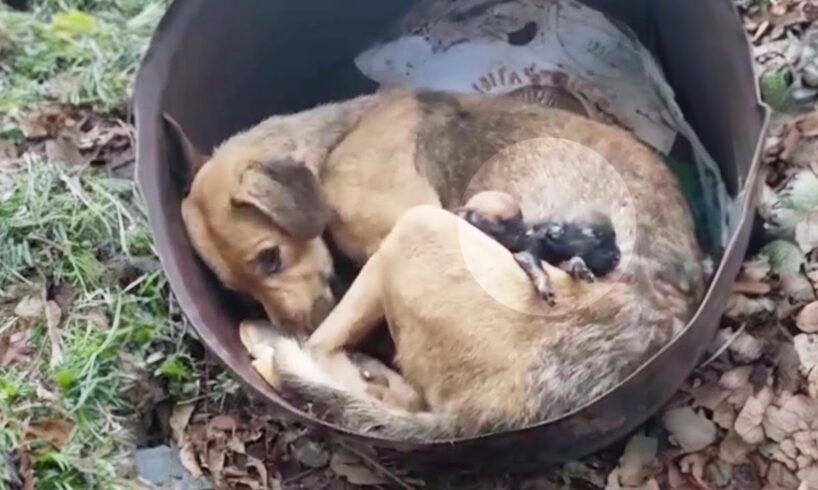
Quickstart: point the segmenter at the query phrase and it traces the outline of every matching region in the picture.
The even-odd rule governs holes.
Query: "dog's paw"
[[[543,300],[550,306],[554,306],[556,303],[556,295],[549,281],[547,276],[543,276],[538,278],[534,281],[534,285],[537,292],[541,298]]]
[[[514,254],[514,259],[526,274],[532,283],[539,296],[549,305],[552,306],[556,304],[555,297],[555,293],[552,287],[550,278],[541,261],[528,251],[518,253]]]
[[[251,365],[267,384],[276,389],[280,389],[281,381],[275,368],[275,352],[273,348],[265,345],[259,348],[256,352],[257,355],[253,361],[251,361]]]
[[[572,277],[577,280],[583,280],[590,283],[595,281],[595,276],[581,257],[573,257],[568,262],[568,271],[571,276]]]
[[[273,347],[280,339],[283,335],[275,329],[275,328],[269,321],[263,320],[243,320],[239,326],[239,336],[242,343],[251,356],[255,358],[263,357],[266,347]]]

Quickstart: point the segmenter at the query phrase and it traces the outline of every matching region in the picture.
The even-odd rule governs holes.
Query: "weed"
[[[0,372],[0,458],[22,447],[29,453],[39,488],[116,488],[137,440],[131,429],[139,412],[164,397],[196,398],[199,361],[187,351],[187,325],[169,318],[168,288],[161,273],[151,271],[110,278],[111,261],[155,260],[143,212],[136,199],[133,183],[86,171],[71,171],[29,155],[27,171],[13,177],[0,204],[0,289],[21,283],[32,287],[54,284],[74,291],[72,304],[64,308],[58,332],[62,361],[50,362],[51,340],[45,320],[27,322],[13,316],[1,320],[0,336],[26,329],[30,349],[37,353],[29,363],[14,364]],[[54,419],[71,428],[70,436],[59,445],[27,435],[26,426]]]
[[[165,0],[42,0],[35,3],[31,13],[14,12],[0,4],[0,114],[15,115],[45,101],[55,101],[74,104],[88,104],[102,112],[121,112],[125,110],[135,72],[150,35],[169,2]],[[21,136],[12,117],[2,116],[0,120],[0,136]]]

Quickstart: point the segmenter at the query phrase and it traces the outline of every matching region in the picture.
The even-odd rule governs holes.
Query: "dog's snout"
[[[330,294],[329,294],[317,299],[313,305],[309,314],[309,324],[313,327],[317,327],[329,314],[335,304],[334,297]]]

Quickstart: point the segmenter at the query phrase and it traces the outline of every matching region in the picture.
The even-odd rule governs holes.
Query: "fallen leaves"
[[[45,104],[31,111],[14,114],[20,130],[28,141],[28,151],[43,155],[50,161],[72,167],[105,164],[109,170],[119,175],[128,177],[132,176],[132,165],[135,161],[133,146],[134,136],[132,127],[122,121],[102,117],[92,112],[88,108],[59,104]],[[12,164],[20,158],[0,158]],[[57,78],[51,82],[60,82]]]
[[[5,368],[14,364],[28,362],[33,351],[29,344],[30,334],[30,330],[16,331],[10,335],[0,335],[0,368]]]
[[[737,416],[734,427],[738,435],[747,443],[753,445],[757,445],[763,442],[765,437],[762,425],[764,414],[767,408],[772,402],[774,395],[770,387],[766,387],[757,394],[750,396]]]
[[[40,318],[44,310],[44,305],[42,300],[33,296],[27,296],[20,301],[13,311],[15,315],[24,320],[36,320]]]
[[[345,479],[352,484],[362,486],[371,486],[387,484],[388,481],[365,466],[361,462],[357,457],[346,451],[342,450],[338,450],[333,453],[329,463],[330,467],[335,474]]]
[[[194,403],[186,403],[188,404],[175,405],[169,418],[169,423],[173,439],[177,444],[182,445],[184,441],[185,431],[196,407]]]
[[[658,448],[658,439],[637,434],[630,439],[619,461],[618,474],[618,481],[620,485],[631,487],[637,487],[644,484],[655,472],[657,463],[656,459]]]
[[[180,458],[183,465],[194,477],[204,476],[215,484],[217,488],[231,488],[274,489],[279,480],[269,471],[267,457],[274,458],[281,452],[276,447],[279,432],[277,426],[271,424],[269,417],[261,418],[254,414],[221,414],[209,415],[201,410],[203,405],[189,404],[175,406],[169,420],[174,439],[180,449]]]
[[[765,101],[780,111],[790,111],[812,106],[818,96],[818,78],[814,61],[815,53],[810,34],[818,6],[811,0],[773,0],[766,2],[739,0],[738,5],[742,8],[744,26],[754,46],[754,57],[761,73],[762,91]],[[771,94],[771,90],[765,86],[773,74],[781,77],[781,87]]]
[[[696,412],[691,408],[687,406],[682,406],[667,411],[662,417],[662,421],[665,427],[671,434],[672,439],[687,453],[697,452],[712,444],[716,439],[717,432],[715,424],[700,413]]]
[[[802,332],[809,333],[818,333],[818,301],[809,304],[800,311],[796,318],[796,325]]]
[[[305,466],[311,468],[320,468],[326,465],[330,459],[330,454],[323,446],[317,442],[304,437],[300,437],[292,443],[291,448],[293,457],[300,463]]]
[[[24,439],[27,444],[36,440],[46,441],[57,449],[62,449],[71,437],[74,429],[74,424],[68,421],[60,419],[47,419],[29,423],[24,431]]]

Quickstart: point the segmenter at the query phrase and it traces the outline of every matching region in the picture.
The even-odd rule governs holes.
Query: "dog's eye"
[[[595,230],[591,227],[584,227],[581,229],[581,233],[585,236],[591,238],[596,238],[597,234]]]
[[[277,246],[262,250],[256,257],[256,262],[261,274],[266,275],[271,275],[277,273],[281,268],[282,264],[281,259],[280,248]]]

